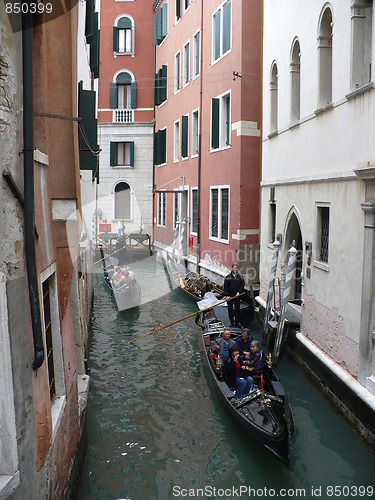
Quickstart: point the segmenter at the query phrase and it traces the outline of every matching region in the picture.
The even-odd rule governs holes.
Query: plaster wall
[[[309,177],[319,174],[346,172],[352,172],[354,166],[366,163],[374,157],[373,137],[375,132],[375,124],[372,118],[374,106],[375,93],[371,90],[348,102],[345,96],[351,93],[351,0],[333,0],[329,3],[333,12],[333,42],[332,55],[333,63],[332,100],[333,108],[317,115],[313,112],[318,108],[318,58],[317,41],[319,17],[325,2],[303,2],[303,15],[301,15],[301,2],[294,0],[287,2],[264,1],[263,98],[263,180],[277,181],[281,179]],[[292,42],[297,37],[300,43],[301,55],[300,79],[301,83],[301,117],[297,126],[291,126],[291,87],[290,64]],[[270,92],[269,88],[271,64],[276,60],[278,71],[278,135],[269,139],[270,127]],[[372,53],[372,67],[374,67],[375,51]],[[285,154],[290,150],[294,154]]]

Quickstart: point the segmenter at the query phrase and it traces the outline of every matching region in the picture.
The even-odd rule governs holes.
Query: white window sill
[[[174,91],[174,95],[176,95],[180,92],[181,88],[177,90],[176,88]]]
[[[179,159],[174,159],[173,162],[174,164],[179,162],[180,159],[178,158]]]
[[[198,158],[199,157],[199,153],[195,153],[191,155],[192,160],[194,158]]]
[[[329,272],[329,265],[327,263],[320,261],[313,260],[313,266],[326,272]]]
[[[186,82],[183,83],[183,88],[185,88],[189,85],[190,81]]]
[[[187,157],[182,157],[181,160],[184,161],[188,160],[189,159],[188,155]]]
[[[134,169],[134,167],[129,165],[114,165],[116,166],[112,166],[112,168],[117,169]]]
[[[159,109],[169,100],[167,99],[166,98],[163,102],[158,105],[157,104],[157,109]]]
[[[231,147],[231,145],[228,145],[214,149],[210,149],[210,153],[214,153],[230,149]]]
[[[225,244],[229,245],[229,240],[226,240],[210,236],[209,239],[209,240]]]
[[[118,52],[114,51],[113,54],[114,58],[117,58],[119,56],[129,56],[133,57],[135,56],[135,52],[134,51],[130,52]],[[123,1],[125,0],[120,0]]]
[[[198,75],[193,76],[192,81],[196,80],[200,75],[200,73],[196,74]]]
[[[231,47],[228,51],[223,54],[217,59],[214,61],[212,61],[211,66],[214,66],[215,65],[223,59],[229,54],[232,52],[232,48]]]
[[[166,225],[163,225],[157,224],[157,227],[162,228],[166,228]]]
[[[196,236],[197,238],[197,233],[192,231],[190,233],[191,236]]]
[[[346,96],[347,100],[351,100],[361,95],[374,89],[374,82],[371,82],[367,84],[354,90],[348,94]]]

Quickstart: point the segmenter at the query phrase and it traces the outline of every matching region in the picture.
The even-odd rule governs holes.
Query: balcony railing
[[[134,110],[132,109],[125,108],[123,109],[114,109],[113,112],[113,123],[130,123],[134,122]]]

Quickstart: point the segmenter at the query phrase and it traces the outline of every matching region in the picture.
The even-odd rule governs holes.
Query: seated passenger
[[[249,330],[247,329],[243,329],[241,336],[236,340],[237,346],[239,349],[241,355],[246,352],[250,353],[250,345],[253,340],[253,338],[249,336]]]
[[[229,351],[230,347],[235,346],[236,346],[236,344],[234,340],[230,338],[230,331],[225,329],[221,337],[217,338],[213,344],[213,345],[217,344],[218,345],[220,349],[219,354],[223,361],[225,361],[229,359]]]
[[[250,344],[250,354],[244,364],[248,367],[253,377],[260,377],[262,374],[266,365],[266,360],[264,354],[260,351],[259,342],[255,340]]]
[[[230,356],[228,361],[226,362],[225,367],[226,382],[228,386],[232,389],[236,389],[235,396],[236,399],[239,399],[243,396],[247,395],[251,390],[253,386],[253,379],[250,375],[245,375],[241,369],[241,365],[239,361],[239,349],[235,346],[230,347]]]

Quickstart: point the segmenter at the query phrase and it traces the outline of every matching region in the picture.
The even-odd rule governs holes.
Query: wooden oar
[[[228,302],[245,294],[247,292],[244,292],[236,296],[232,297],[229,298],[212,305],[204,309],[197,311],[186,316],[178,319],[168,324],[158,328],[146,334],[129,341],[126,343],[133,343],[148,336],[152,335],[158,332],[175,324],[185,320],[191,317],[196,316],[197,313],[202,313],[207,311],[217,306],[226,302]]]

